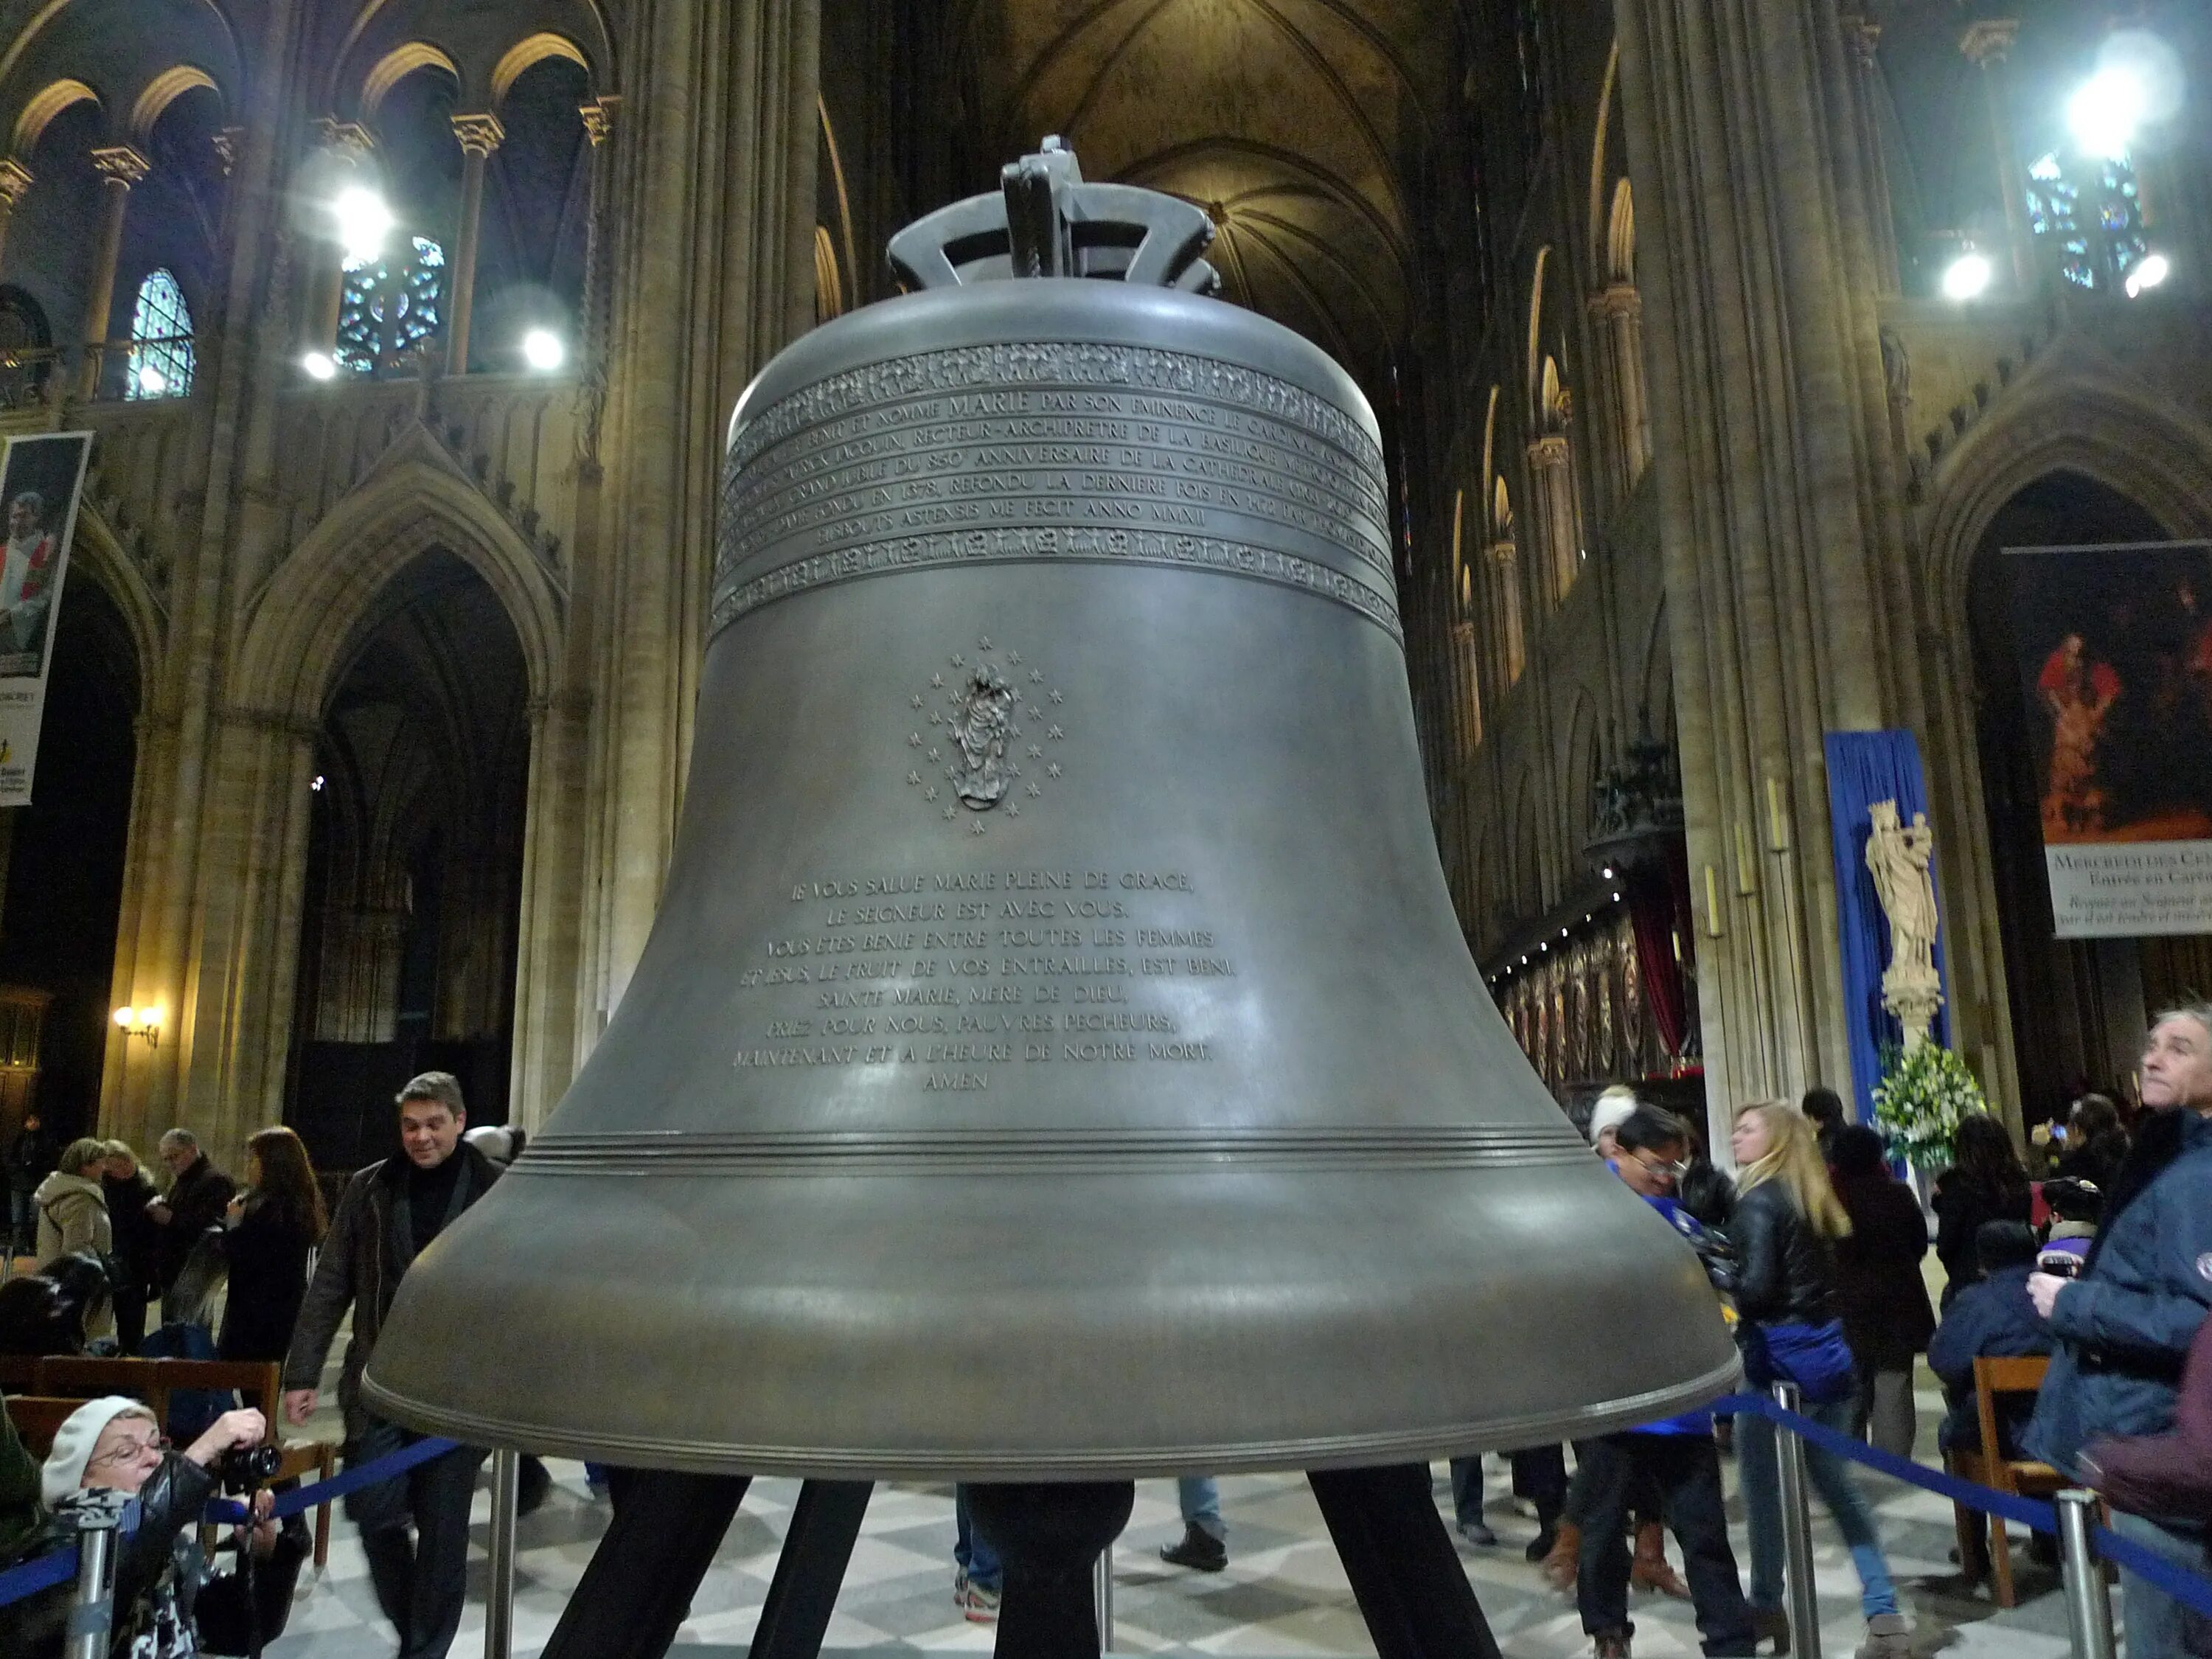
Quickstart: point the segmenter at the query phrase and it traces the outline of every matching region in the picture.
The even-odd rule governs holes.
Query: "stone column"
[[[1643,352],[1643,307],[1639,290],[1632,283],[1615,282],[1592,298],[1589,308],[1603,333],[1613,375],[1613,442],[1620,459],[1622,495],[1632,489],[1642,476],[1650,457],[1650,437]]]
[[[308,328],[304,347],[334,354],[343,300],[345,251],[332,241],[327,259],[315,270],[313,292],[307,309]],[[361,164],[373,152],[374,137],[363,125],[323,118],[316,123],[324,155],[332,164],[331,171],[337,179],[350,182],[362,173]]]
[[[1531,507],[1550,605],[1555,606],[1563,601],[1578,575],[1581,553],[1578,518],[1568,438],[1556,432],[1537,439],[1528,447],[1527,454],[1532,488]]]
[[[102,215],[86,303],[84,323],[85,360],[79,375],[80,395],[88,398],[96,397],[104,366],[106,340],[130,191],[150,170],[150,163],[140,151],[126,144],[93,149],[91,158],[103,184]]]
[[[1826,819],[1825,732],[1915,725],[1921,699],[1899,477],[1888,441],[1867,200],[1853,125],[1852,72],[1832,0],[1761,0],[1758,5],[1717,9],[1704,0],[1618,0],[1621,85],[1638,216],[1656,496],[1672,644],[1688,856],[1698,927],[1698,988],[1710,1098],[1721,1123],[1735,1105],[1849,1079],[1847,1018],[1836,957],[1836,900]]]
[[[1853,49],[1859,118],[1855,125],[1862,155],[1862,168],[1867,183],[1873,254],[1883,295],[1894,295],[1900,291],[1900,262],[1880,119],[1883,100],[1878,53],[1882,26],[1856,14],[1846,13],[1841,21],[1846,44]]]
[[[482,112],[453,115],[451,123],[464,155],[461,201],[451,270],[451,289],[448,307],[447,374],[459,376],[467,374],[470,329],[477,257],[484,175],[488,160],[504,138],[504,129],[494,114]]]
[[[611,208],[614,119],[620,100],[611,94],[579,107],[590,150],[586,241],[577,325],[580,414],[577,435],[579,458],[587,471],[594,512],[599,470],[599,434],[606,398],[606,361],[609,334],[607,253],[611,239],[606,232]],[[580,526],[592,516],[580,509]]]
[[[716,489],[728,416],[743,385],[776,349],[812,325],[819,0],[732,0],[717,6],[662,6],[646,12],[630,68],[618,155],[623,271],[610,357],[605,572],[593,574],[609,609],[592,702],[595,793],[605,814],[595,830],[593,889],[600,897],[587,948],[593,968],[580,1028],[586,1046],[625,988],[658,907],[688,760],[711,582]]]
[[[6,232],[14,210],[33,183],[33,175],[13,158],[0,158],[0,246],[3,246]]]
[[[1516,544],[1510,537],[1495,540],[1488,549],[1489,581],[1492,599],[1491,607],[1497,664],[1494,680],[1501,693],[1518,680],[1525,659],[1522,588]]]
[[[1984,99],[1999,191],[2002,196],[2014,288],[2022,295],[2033,291],[2036,284],[2032,232],[2027,220],[2025,185],[2009,106],[2008,53],[2019,33],[2019,21],[2012,19],[1982,19],[1971,23],[1961,36],[1960,49],[1978,70]]]

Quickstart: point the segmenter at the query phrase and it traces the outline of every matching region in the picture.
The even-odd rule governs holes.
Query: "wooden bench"
[[[267,1417],[272,1437],[278,1436],[282,1408],[281,1367],[277,1363],[158,1359],[0,1356],[0,1388],[44,1399],[71,1395],[70,1409],[88,1398],[117,1394],[143,1401],[166,1427],[173,1394],[191,1390],[238,1394]],[[335,1449],[325,1442],[300,1441],[287,1444],[276,1439],[283,1458],[277,1479],[328,1478],[335,1469]],[[327,1502],[315,1508],[313,1560],[318,1569],[327,1565],[331,1510]]]
[[[1996,1410],[1999,1396],[2039,1392],[2050,1362],[2047,1357],[1977,1358],[1973,1367],[1980,1449],[1955,1448],[1948,1455],[1952,1474],[2007,1494],[2045,1498],[2071,1484],[2059,1470],[2045,1462],[2003,1456]],[[1965,1504],[1954,1504],[1962,1571],[1973,1577],[1977,1558],[1983,1553],[1982,1522],[1987,1520],[1987,1551],[1994,1598],[1998,1607],[2010,1609],[2017,1604],[2008,1538],[2004,1520],[1993,1513],[1984,1517]]]
[[[64,1422],[84,1402],[77,1398],[18,1395],[7,1396],[4,1407],[27,1452],[35,1460],[43,1462]]]

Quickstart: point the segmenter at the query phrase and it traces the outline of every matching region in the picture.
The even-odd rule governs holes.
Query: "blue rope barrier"
[[[70,1545],[0,1571],[0,1606],[5,1606],[58,1584],[67,1583],[75,1577],[78,1558],[77,1547]]]
[[[457,1448],[456,1441],[434,1437],[419,1440],[404,1448],[325,1480],[276,1495],[272,1516],[280,1519],[317,1507],[368,1486],[374,1485]],[[249,1518],[246,1504],[231,1499],[214,1498],[207,1504],[203,1519],[211,1524],[241,1524]]]
[[[2146,1580],[2166,1595],[2203,1615],[2212,1618],[2212,1583],[2141,1544],[2099,1524],[2092,1528],[2092,1535],[2098,1554],[2125,1571]]]
[[[1843,1434],[1801,1414],[1786,1411],[1774,1400],[1758,1395],[1742,1394],[1716,1402],[1715,1411],[1759,1415],[1784,1426],[1835,1455],[1870,1467],[1891,1477],[1984,1512],[1996,1514],[2035,1530],[2055,1535],[2058,1525],[2052,1504],[2001,1492],[1907,1460]]]

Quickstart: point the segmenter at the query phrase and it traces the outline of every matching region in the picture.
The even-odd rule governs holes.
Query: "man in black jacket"
[[[404,1156],[357,1170],[337,1206],[295,1327],[283,1374],[285,1413],[293,1424],[305,1424],[313,1411],[325,1359],[349,1305],[354,1324],[337,1389],[345,1419],[347,1465],[355,1468],[402,1448],[421,1437],[367,1413],[360,1399],[361,1380],[404,1272],[433,1238],[488,1190],[499,1171],[461,1136],[466,1121],[460,1087],[452,1074],[432,1071],[412,1079],[398,1095]],[[346,1513],[358,1525],[380,1608],[400,1636],[398,1659],[444,1659],[459,1624],[465,1596],[469,1510],[481,1449],[459,1448],[345,1498]]]
[[[111,1219],[113,1263],[123,1270],[112,1291],[118,1346],[125,1356],[135,1355],[144,1335],[148,1304],[156,1284],[155,1265],[161,1231],[148,1210],[160,1197],[128,1143],[118,1139],[107,1142],[101,1182]]]
[[[158,1146],[160,1158],[173,1177],[167,1199],[156,1198],[144,1210],[160,1230],[155,1243],[155,1272],[161,1293],[166,1298],[198,1240],[211,1228],[220,1225],[236,1188],[233,1179],[209,1159],[192,1132],[179,1126],[163,1133]]]

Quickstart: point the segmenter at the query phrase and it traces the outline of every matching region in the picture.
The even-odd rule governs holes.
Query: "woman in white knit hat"
[[[227,1412],[183,1453],[171,1451],[149,1407],[133,1398],[109,1396],[88,1401],[64,1421],[41,1471],[41,1498],[50,1511],[82,1489],[108,1489],[136,1496],[142,1510],[138,1528],[122,1541],[117,1562],[111,1659],[193,1659],[199,1654],[244,1654],[255,1639],[271,1641],[283,1630],[303,1550],[270,1518],[270,1493],[255,1494],[256,1524],[236,1530],[256,1559],[256,1581],[250,1592],[241,1574],[211,1577],[197,1538],[196,1522],[217,1486],[214,1468],[230,1449],[258,1445],[269,1432],[261,1413],[251,1409]],[[0,1651],[29,1659],[59,1654],[73,1587],[65,1585],[0,1610]],[[64,1542],[62,1528],[54,1527],[45,1545]]]

